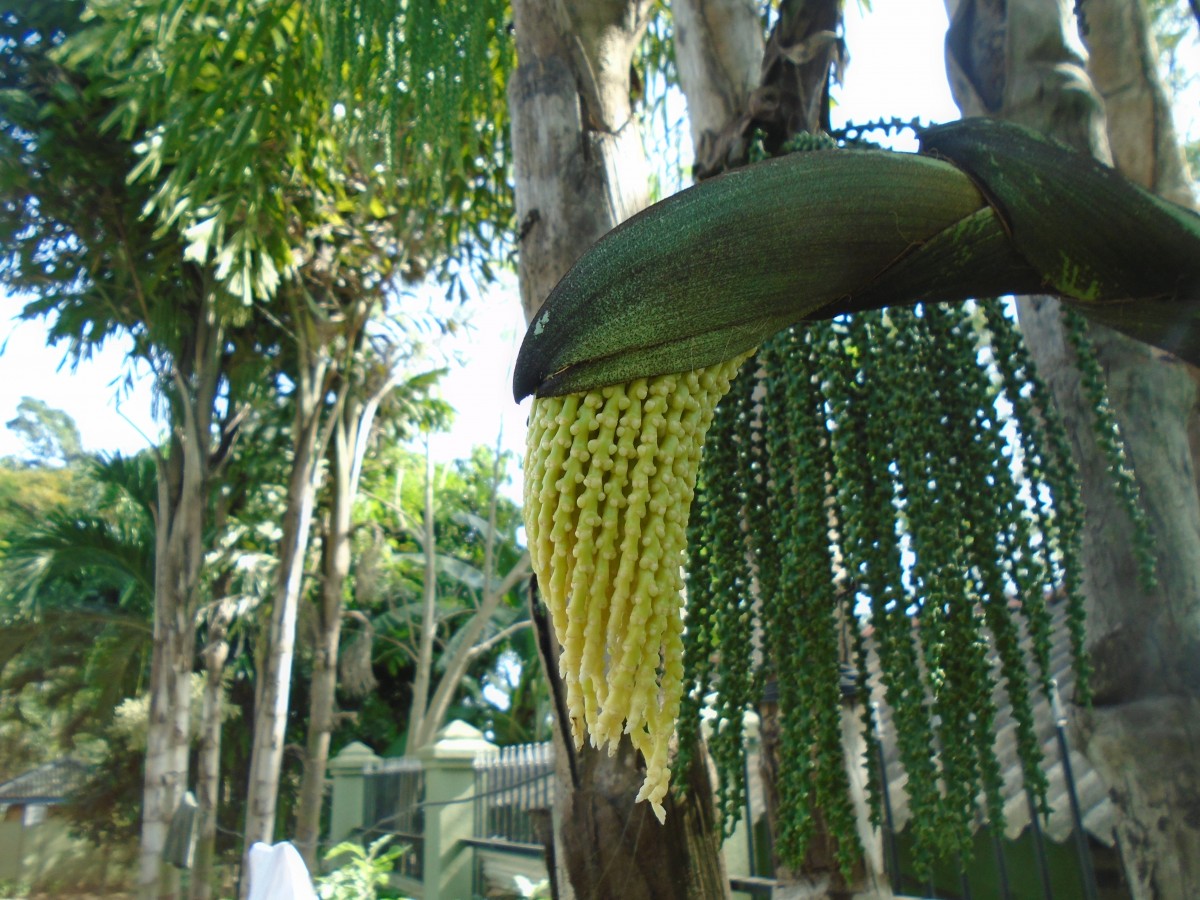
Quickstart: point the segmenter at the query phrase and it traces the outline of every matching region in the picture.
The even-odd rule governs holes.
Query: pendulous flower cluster
[[[584,393],[535,399],[529,428],[525,470],[525,514],[531,557],[562,649],[559,664],[566,688],[571,730],[578,748],[588,736],[593,746],[615,751],[623,733],[646,760],[647,774],[637,800],[648,800],[660,822],[666,817],[662,803],[669,786],[668,752],[682,696],[682,567],[688,519],[703,442],[715,408],[744,359],[745,355],[707,368],[637,380]]]

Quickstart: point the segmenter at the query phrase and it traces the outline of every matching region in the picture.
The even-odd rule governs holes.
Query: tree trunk
[[[170,811],[179,793],[178,774],[170,772],[167,725],[173,696],[171,680],[172,667],[167,664],[171,656],[170,619],[163,614],[165,591],[161,601],[156,590],[153,646],[151,663],[149,712],[143,796],[142,821],[139,856],[138,894],[144,900],[157,897],[162,854],[170,819]]]
[[[326,364],[314,360],[297,386],[293,455],[273,593],[271,621],[256,686],[255,719],[249,778],[241,887],[241,896],[247,896],[249,886],[245,866],[250,846],[256,842],[273,843],[278,793],[289,704],[297,618],[321,457],[330,435],[322,426],[325,414],[336,415],[339,410],[326,411]]]
[[[318,841],[331,734],[334,727],[335,698],[341,623],[346,582],[350,570],[352,510],[360,468],[355,459],[359,431],[369,430],[371,422],[361,422],[357,410],[348,403],[331,442],[330,467],[330,508],[323,542],[321,587],[317,637],[312,666],[309,713],[305,760],[298,800],[297,823],[294,841],[310,871],[315,872],[319,862]]]
[[[178,873],[164,870],[161,859],[169,824],[187,784],[191,673],[194,665],[197,592],[204,551],[203,543],[208,484],[214,462],[211,428],[213,405],[221,375],[221,330],[213,324],[209,303],[203,303],[190,342],[175,361],[167,391],[173,422],[173,433],[168,454],[157,456],[158,484],[156,519],[154,634],[150,682],[150,702],[137,887],[139,898],[177,897]]]
[[[426,440],[422,535],[420,542],[424,556],[424,565],[421,626],[414,683],[405,748],[406,755],[414,756],[426,739],[425,723],[432,674],[434,642],[437,628],[437,550],[435,520],[434,469],[428,440]]]
[[[339,648],[346,584],[350,572],[353,504],[358,492],[369,437],[381,402],[398,382],[398,373],[394,372],[366,396],[347,396],[338,412],[330,442],[330,509],[323,544],[321,589],[318,628],[311,680],[309,716],[304,765],[299,793],[295,842],[311,872],[315,872],[320,861],[318,846],[331,734],[334,726]]]
[[[1106,464],[1091,433],[1091,416],[1063,333],[1056,300],[1025,297],[1019,306],[1022,327],[1040,371],[1054,391],[1080,464],[1086,509],[1084,556],[1085,586],[1089,604],[1088,641],[1094,664],[1095,707],[1076,715],[1085,754],[1107,778],[1119,810],[1118,839],[1134,897],[1200,897],[1200,784],[1196,736],[1200,664],[1200,508],[1188,426],[1197,400],[1193,373],[1181,362],[1095,325],[1089,329],[1106,376],[1110,401],[1120,422],[1154,538],[1158,587],[1148,592],[1139,585],[1128,520],[1116,501]],[[955,97],[965,112],[998,115],[1039,129],[1107,160],[1109,156],[1102,102],[1087,74],[1068,2],[1008,2],[1006,13],[980,1],[951,8],[953,22],[947,45]],[[1106,25],[1092,39],[1112,50],[1127,40],[1143,43],[1134,53],[1142,77],[1154,68],[1136,27],[1116,40]],[[1131,2],[1104,9],[1130,12]],[[1108,90],[1119,91],[1118,83],[1106,74]],[[1094,7],[1090,2],[1082,7],[1090,20]],[[1128,147],[1123,133],[1117,150]]]
[[[521,295],[527,319],[534,315],[551,288],[583,251],[613,226],[647,204],[649,173],[630,103],[632,53],[645,28],[652,4],[646,0],[594,0],[590,2],[514,0],[513,13],[519,65],[509,85],[517,208],[521,234],[519,269]],[[641,781],[636,754],[626,744],[614,758],[588,747],[575,752],[565,716],[555,715],[556,788],[553,884],[556,897],[619,898],[722,897],[729,892],[720,857],[720,837],[712,830],[710,792],[697,792],[689,804],[667,803],[667,825],[660,826],[646,804],[632,804]],[[558,709],[562,709],[566,692],[558,672],[558,649],[547,620],[533,599],[533,616],[546,675]]]
[[[1174,202],[1195,208],[1193,184],[1172,119],[1170,100],[1156,68],[1157,52],[1142,4],[1119,0],[1089,0],[1087,15],[1088,70],[1104,101],[1108,125],[1107,132],[1115,166],[1128,178]],[[1193,464],[1200,477],[1200,409],[1192,411],[1189,427]],[[1193,368],[1193,377],[1200,377],[1200,372]]]
[[[519,64],[509,86],[517,212],[520,228],[519,281],[527,321],[535,313],[552,287],[581,254],[612,227],[649,203],[649,169],[630,105],[630,69],[633,48],[645,29],[651,4],[645,0],[600,0],[596,2],[515,0],[513,13]]]
[[[671,7],[675,24],[675,53],[681,87],[686,99],[697,174],[715,173],[744,158],[746,145],[732,134],[741,131],[736,127],[749,116],[751,94],[760,86],[765,44],[758,6],[754,0],[674,0]]]
[[[1185,159],[1175,130],[1168,96],[1157,70],[1157,52],[1142,3],[1125,0],[1089,0],[1085,6],[1087,30],[1085,39],[1089,49],[1088,70],[1103,100],[1107,119],[1107,133],[1115,167],[1128,178],[1180,205],[1194,206],[1195,198]]]
[[[463,628],[462,637],[451,656],[443,656],[439,663],[443,671],[424,714],[419,746],[432,742],[446,715],[471,664],[494,640],[481,641],[484,630],[495,614],[505,596],[529,573],[529,556],[527,551],[493,589],[484,591],[483,598],[470,620]],[[489,566],[485,564],[485,584],[492,584],[494,577]]]
[[[162,855],[171,819],[186,787],[187,779],[187,755],[178,753],[180,745],[186,750],[189,706],[180,702],[180,695],[188,693],[188,679],[191,647],[177,629],[177,616],[162,610],[171,601],[161,602],[156,598],[155,634],[152,658],[150,698],[138,885],[139,898],[175,897],[178,890],[178,876],[173,870],[163,870]]]
[[[208,643],[202,654],[206,670],[196,779],[197,811],[197,842],[194,863],[190,879],[190,900],[210,900],[213,890],[215,847],[220,787],[220,756],[225,667],[229,649],[227,634],[234,608],[229,601],[218,601],[208,624]]]
[[[410,753],[433,741],[472,661],[490,645],[491,641],[481,641],[486,626],[491,621],[505,596],[529,573],[529,553],[524,553],[500,582],[496,583],[494,544],[496,540],[496,510],[499,488],[501,457],[498,446],[493,469],[493,478],[485,543],[482,597],[469,621],[463,626],[452,655],[444,653],[438,663],[443,672],[431,697],[429,693],[432,683],[432,649],[425,669],[418,672],[418,681],[423,681],[423,687],[414,692],[410,715],[410,728],[407,744]],[[435,574],[429,564],[438,554],[433,529],[434,499],[427,480],[424,550],[426,554],[427,578],[433,578]],[[436,619],[431,617],[426,627],[430,628],[430,637],[436,628]],[[429,613],[435,612],[436,594],[430,598]]]

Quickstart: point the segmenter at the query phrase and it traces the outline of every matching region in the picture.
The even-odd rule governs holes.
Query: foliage
[[[51,342],[66,340],[73,355],[84,356],[119,328],[131,329],[138,320],[138,302],[162,292],[176,297],[184,274],[180,271],[181,248],[167,235],[154,235],[153,224],[139,217],[150,193],[139,185],[125,185],[125,176],[136,161],[129,146],[99,126],[114,106],[104,95],[104,88],[63,69],[51,56],[78,28],[82,3],[24,3],[0,17],[0,85],[6,101],[0,111],[0,281],[13,292],[34,297],[25,307],[25,316],[53,314],[49,332]]]
[[[418,277],[428,264],[473,243],[489,248],[498,236],[490,230],[510,215],[503,147],[502,86],[512,59],[502,35],[503,7],[497,2],[436,5],[393,2],[314,3],[231,0],[216,3],[193,0],[94,0],[86,10],[90,26],[70,42],[59,57],[68,65],[110,80],[114,107],[105,124],[133,144],[137,158],[130,177],[151,189],[144,210],[165,231],[185,236],[185,258],[202,264],[209,258],[231,297],[245,305],[271,298],[281,280],[307,264],[329,265],[325,252],[336,249],[330,280],[385,277],[391,269]],[[356,244],[354,262],[345,256],[347,243]],[[397,230],[407,237],[399,246],[389,239]]]
[[[394,835],[385,835],[372,842],[366,850],[358,843],[347,841],[334,846],[324,855],[327,862],[349,857],[335,869],[314,881],[317,897],[321,900],[374,900],[378,895],[378,888],[386,886],[395,860],[405,853],[407,849],[404,845],[397,845],[385,850],[384,846],[393,839]]]
[[[3,613],[7,621],[0,664],[7,689],[19,692],[27,685],[36,685],[42,700],[55,708],[62,736],[67,739],[81,728],[106,723],[119,702],[136,690],[142,679],[149,648],[153,566],[153,526],[149,511],[134,498],[148,461],[137,464],[118,456],[105,461],[91,461],[87,475],[96,487],[90,499],[57,509],[45,510],[10,531],[4,553]]]
[[[7,423],[7,427],[21,438],[26,445],[28,454],[27,461],[66,465],[81,455],[81,438],[77,427],[71,417],[62,411],[49,407],[45,402],[26,395],[19,403],[16,417]]]
[[[340,681],[343,707],[358,711],[355,721],[340,729],[334,744],[360,738],[384,754],[403,752],[420,639],[425,558],[419,539],[423,509],[424,455],[396,445],[367,462],[360,511],[362,524],[356,534],[353,590],[358,614],[347,623]],[[434,467],[437,596],[434,675],[445,671],[446,659],[462,644],[464,628],[483,597],[488,511],[493,484],[495,453],[478,446],[469,458]],[[495,616],[481,634],[480,641],[498,641],[472,660],[449,714],[485,730],[495,728],[518,735],[534,728],[539,706],[536,649],[523,631],[502,634],[528,618],[522,591],[514,590],[500,602]],[[522,558],[517,536],[521,520],[518,506],[502,494],[497,500],[493,572],[508,572]],[[516,650],[521,671],[507,711],[488,700],[496,694],[483,688],[490,682],[494,689],[511,675],[504,657],[506,649]],[[368,653],[370,678],[362,678],[358,671]],[[507,480],[507,456],[502,461],[502,483]]]
[[[76,830],[97,841],[136,834],[144,738],[140,745],[119,726],[120,708],[143,690],[150,659],[155,530],[145,495],[154,488],[153,464],[146,456],[130,459],[115,457],[75,464],[74,478],[87,487],[65,502],[16,519],[9,528],[3,553],[4,577],[0,593],[0,689],[6,697],[0,716],[41,744],[43,754],[70,752],[95,762],[91,777],[66,810]]]
[[[493,743],[502,746],[548,741],[551,737],[551,700],[549,686],[540,669],[535,636],[532,629],[525,629],[509,639],[510,650],[497,658],[490,672],[486,674],[477,688],[474,683],[467,683],[472,701],[472,712],[484,721],[475,723]]]

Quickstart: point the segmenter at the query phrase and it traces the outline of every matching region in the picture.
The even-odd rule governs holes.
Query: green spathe
[[[1145,192],[1092,159],[1012,124],[976,119],[926,130],[920,155],[873,151],[801,152],[734,171],[681,192],[631,218],[596,243],[555,287],[525,336],[514,376],[514,396],[555,395],[714,364],[746,351],[788,324],[867,308],[1031,292],[1057,293],[1089,317],[1200,364],[1200,332],[1192,325],[1200,303],[1200,216]]]

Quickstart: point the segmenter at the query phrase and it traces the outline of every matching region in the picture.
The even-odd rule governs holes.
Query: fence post
[[[327,765],[332,782],[331,814],[329,838],[332,845],[348,839],[356,830],[363,828],[365,776],[368,771],[379,764],[380,758],[367,746],[359,742],[353,742],[341,750]]]
[[[423,874],[425,900],[457,900],[471,897],[473,888],[472,850],[459,842],[473,836],[474,761],[479,754],[495,752],[495,745],[486,740],[480,731],[456,719],[439,731],[435,742],[420,749],[417,753],[425,769],[425,828]]]

